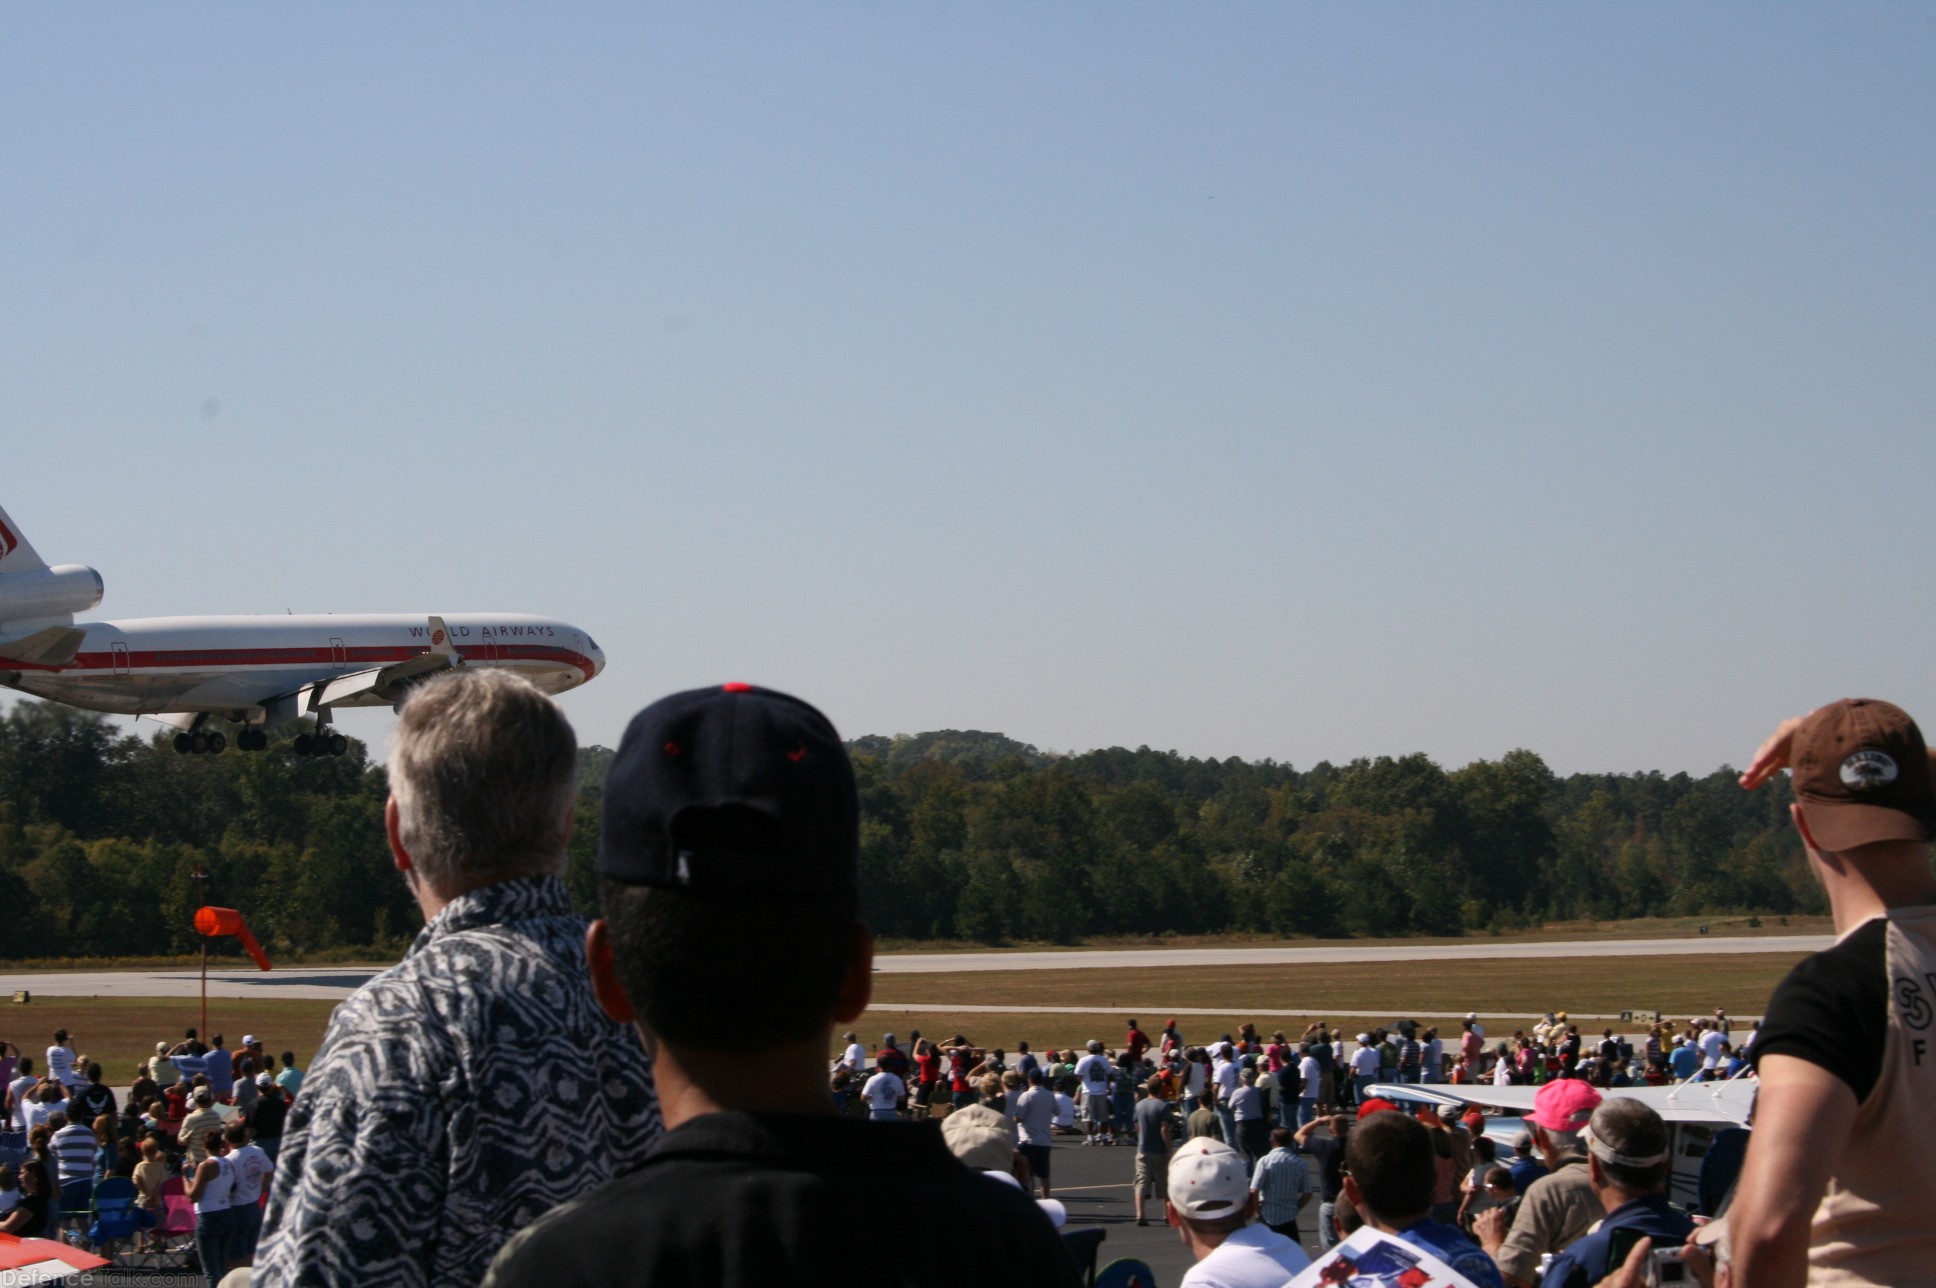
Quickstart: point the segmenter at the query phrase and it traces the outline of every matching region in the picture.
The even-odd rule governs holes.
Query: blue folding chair
[[[132,1180],[122,1177],[110,1177],[94,1185],[92,1204],[93,1219],[88,1228],[87,1235],[97,1254],[114,1260],[113,1246],[121,1241],[133,1238],[138,1231],[154,1224],[154,1215],[136,1207],[138,1192]]]

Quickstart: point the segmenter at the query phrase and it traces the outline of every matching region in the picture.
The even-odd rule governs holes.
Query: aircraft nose
[[[603,672],[606,666],[606,657],[602,650],[594,644],[588,643],[588,652],[594,668],[593,674],[594,678]]]

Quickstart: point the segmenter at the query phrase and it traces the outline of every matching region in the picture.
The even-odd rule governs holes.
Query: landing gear
[[[219,732],[210,732],[206,733],[197,730],[178,733],[173,740],[173,746],[179,754],[218,754],[226,748],[227,741],[224,735]]]
[[[293,741],[292,747],[297,756],[322,756],[341,757],[348,751],[348,739],[343,735],[331,732],[325,727],[320,726],[315,734],[299,734]]]
[[[236,745],[238,749],[247,752],[258,752],[266,750],[269,738],[264,730],[253,728],[243,728],[236,737]]]

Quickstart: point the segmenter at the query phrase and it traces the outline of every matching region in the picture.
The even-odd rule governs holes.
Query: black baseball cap
[[[857,890],[859,807],[853,768],[834,727],[816,708],[790,695],[739,682],[673,694],[640,711],[627,728],[607,776],[597,870],[623,883],[760,897],[788,897],[851,894]]]

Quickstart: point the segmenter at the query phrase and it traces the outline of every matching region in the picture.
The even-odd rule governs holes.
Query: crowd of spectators
[[[216,1033],[206,1044],[192,1027],[178,1042],[159,1041],[151,1058],[133,1066],[122,1092],[106,1084],[102,1064],[78,1052],[67,1029],[57,1029],[41,1063],[29,1055],[0,1056],[0,1122],[19,1143],[0,1152],[0,1233],[90,1242],[96,1188],[116,1178],[133,1184],[137,1231],[130,1244],[136,1253],[166,1250],[164,1220],[170,1195],[193,1207],[195,1254],[211,1286],[232,1268],[251,1265],[261,1227],[262,1206],[291,1103],[303,1080],[294,1052],[284,1051],[278,1065],[252,1033],[234,1050]]]
[[[1794,764],[1797,826],[1837,913],[1838,945],[1805,961],[1771,999],[1766,1027],[1737,1028],[1724,1011],[1635,1033],[1585,1032],[1562,1011],[1491,1037],[1476,1011],[1451,1031],[1403,1021],[1350,1034],[1318,1021],[1294,1036],[1249,1025],[1193,1045],[1172,1017],[1153,1040],[1131,1017],[1120,1040],[1041,1051],[888,1033],[871,1052],[852,1028],[872,994],[873,936],[857,918],[859,823],[854,773],[831,723],[797,698],[738,684],[672,695],[634,718],[607,777],[597,861],[602,920],[578,919],[560,881],[572,799],[573,738],[554,703],[500,670],[433,679],[406,703],[390,762],[389,847],[427,922],[407,956],[340,1006],[306,1075],[285,1052],[279,1069],[257,1039],[161,1042],[122,1098],[62,1029],[39,1061],[16,1053],[4,1075],[6,1121],[26,1142],[0,1169],[0,1232],[79,1237],[87,1187],[127,1177],[152,1215],[175,1194],[195,1208],[195,1242],[208,1283],[420,1285],[822,1283],[882,1266],[1066,1288],[1077,1282],[1053,1185],[1057,1145],[1126,1149],[1135,1223],[1165,1222],[1193,1261],[1183,1288],[1274,1288],[1361,1228],[1435,1256],[1479,1288],[1637,1288],[1658,1251],[1685,1248],[1685,1268],[1704,1283],[1908,1282],[1936,1256],[1936,1163],[1884,1145],[1922,1138],[1931,1096],[1921,1045],[1870,1024],[1869,1011],[1928,1027],[1918,971],[1936,981],[1936,888],[1926,863],[1936,804],[1920,732],[1887,704],[1842,703],[1782,727],[1757,756],[1744,785]],[[1766,1098],[1726,1223],[1703,1227],[1668,1198],[1673,1138],[1657,1110],[1622,1089],[1753,1077]],[[1427,1092],[1481,1085],[1531,1088],[1531,1108],[1508,1144],[1494,1115]],[[1859,1040],[1833,1048],[1822,1034],[1850,1016]],[[1892,1002],[1886,984],[1895,965],[1914,968]]]

